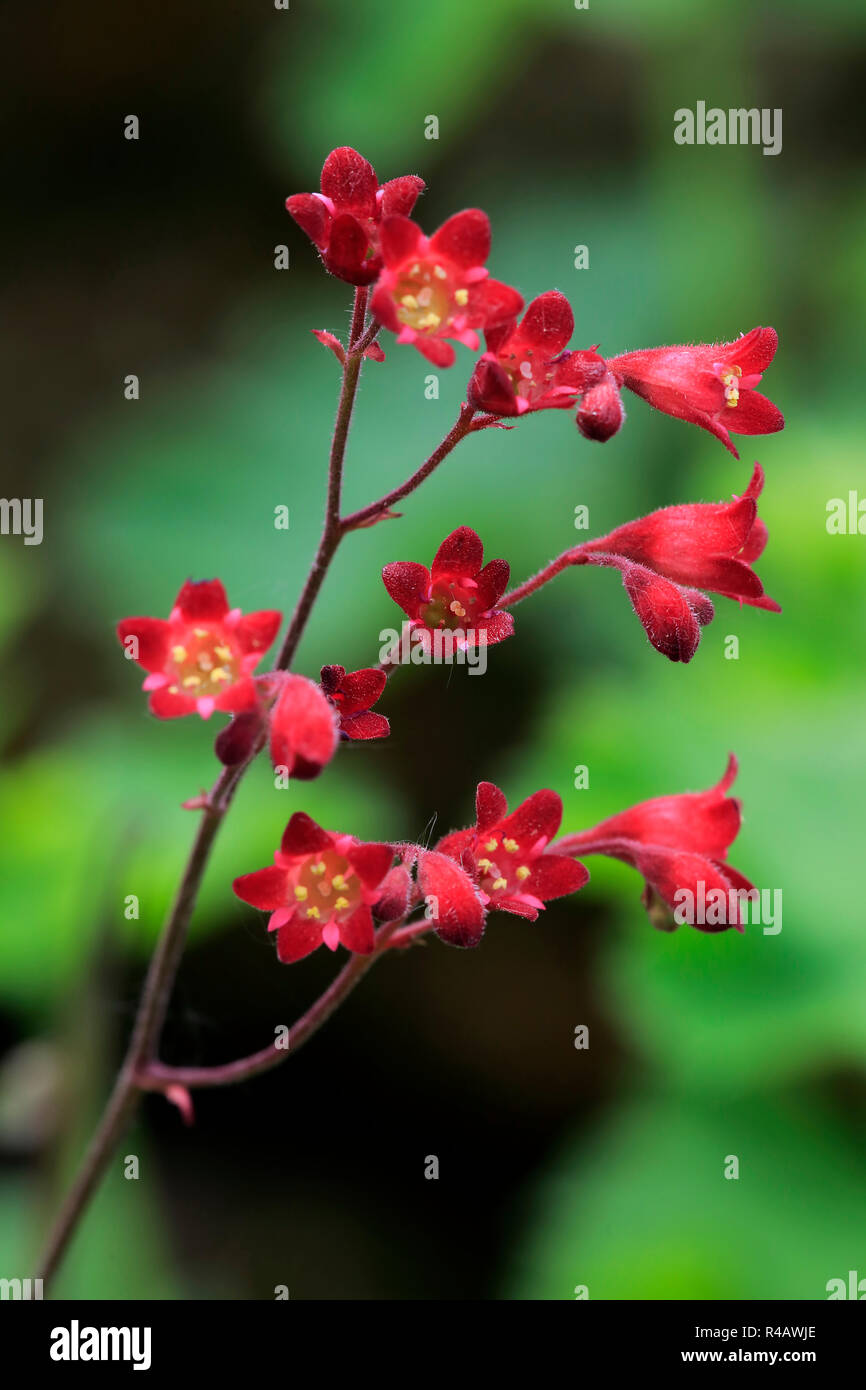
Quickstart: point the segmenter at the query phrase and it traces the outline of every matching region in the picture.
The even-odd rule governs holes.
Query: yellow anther
[[[449,610],[458,617],[462,618],[466,616],[466,609],[460,604],[458,600],[453,600],[449,606]]]
[[[210,634],[209,629],[198,627],[194,629],[194,634],[197,638],[202,639],[208,637]]]
[[[417,328],[437,328],[441,322],[441,316],[431,311],[422,316],[418,321]]]
[[[347,908],[349,905],[349,900],[342,895],[335,900],[334,906],[335,910],[341,910]]]
[[[523,865],[516,869],[516,877],[522,881],[529,877],[531,872],[530,867]]]
[[[229,673],[222,667],[216,667],[211,673],[211,681],[227,681],[231,679]]]
[[[414,310],[418,308],[418,300],[413,294],[407,294],[401,297],[401,304],[406,308],[410,310]]]
[[[456,303],[462,307],[468,303],[469,293],[466,288],[456,290],[454,296]]]
[[[492,867],[492,861],[486,858],[482,858],[477,861],[478,865],[482,872],[487,873]]]
[[[302,885],[297,885],[294,889],[294,895],[297,900],[302,902],[306,900],[308,896],[308,889]]]
[[[305,915],[307,919],[317,919],[321,916],[318,907],[312,906],[306,910]]]
[[[495,851],[498,846],[498,842],[494,837],[484,843],[484,848],[491,852]]]
[[[502,877],[498,877],[494,882],[492,886],[493,891],[499,891],[507,887],[507,880]]]
[[[168,688],[168,692],[174,695],[179,694],[179,687],[176,685],[170,685]]]
[[[325,873],[326,866],[323,862],[319,861],[311,866],[310,871],[314,876],[318,877]]]
[[[179,663],[186,661],[188,654],[186,648],[181,645],[175,645],[172,649],[171,655],[174,662]]]
[[[435,265],[433,269],[433,273],[436,278],[442,280],[447,279],[447,273],[441,265]]]
[[[214,650],[215,654],[220,660],[225,661],[229,660],[232,655],[231,649],[227,646],[222,644],[215,646]]]
[[[334,888],[338,890],[343,890],[346,886],[346,882],[345,877],[341,874],[335,874],[331,881]]]
[[[201,685],[202,679],[199,675],[193,674],[184,678],[182,682],[184,687],[195,687]]]
[[[507,852],[512,853],[518,849],[518,843],[512,838],[505,838],[503,841],[503,846]]]

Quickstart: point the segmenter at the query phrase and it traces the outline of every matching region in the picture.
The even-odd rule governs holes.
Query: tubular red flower
[[[150,692],[149,708],[158,718],[172,718],[197,713],[206,719],[216,710],[235,714],[256,708],[257,694],[251,674],[276,636],[282,617],[279,611],[265,610],[245,615],[238,608],[230,611],[224,587],[219,580],[188,581],[182,586],[168,620],[136,616],[122,620],[117,627],[118,637],[137,663],[149,673],[142,687]]]
[[[333,756],[338,743],[338,719],[335,709],[317,684],[303,676],[290,674],[284,677],[270,717],[270,755],[275,768],[287,768],[289,776],[302,780],[309,780],[316,777]]]
[[[753,885],[726,861],[728,850],[740,830],[741,820],[741,801],[726,794],[738,772],[737,760],[732,754],[720,782],[706,791],[653,798],[605,820],[589,830],[563,837],[550,847],[554,854],[575,855],[603,854],[633,865],[643,876],[648,887],[672,910],[678,908],[677,895],[687,893],[699,901],[713,891],[721,891],[729,902],[731,892],[755,892]],[[735,898],[734,909],[723,922],[708,925],[697,921],[692,924],[703,930],[721,930],[731,926],[742,929],[742,904]]]
[[[374,948],[373,908],[380,896],[395,855],[391,845],[359,842],[355,837],[328,832],[301,811],[291,816],[273,865],[234,879],[233,892],[249,905],[270,912],[268,931],[277,931],[277,953],[280,961],[292,964],[324,944],[332,951],[340,944],[350,951],[368,955]]]
[[[338,665],[323,666],[320,675],[322,690],[335,707],[337,712],[340,732],[348,739],[363,740],[385,737],[391,732],[389,722],[384,716],[370,712],[384,690],[387,680],[385,672],[378,668],[367,668],[347,674],[345,668]]]
[[[580,862],[546,850],[561,824],[563,809],[561,798],[554,791],[542,790],[533,794],[509,815],[505,796],[495,784],[483,782],[478,785],[476,799],[476,824],[468,829],[450,833],[437,846],[438,853],[456,861],[476,886],[483,904],[491,910],[503,910],[534,920],[547,901],[579,890],[588,880],[589,874]]]
[[[637,615],[654,647],[674,661],[690,661],[700,640],[700,627],[713,619],[713,605],[699,590],[705,588],[726,597],[769,611],[780,612],[780,606],[764,593],[763,585],[751,566],[765,548],[768,534],[765,524],[757,518],[757,501],[765,482],[762,468],[757,462],[745,493],[729,502],[687,504],[665,508],[614,530],[609,535],[583,544],[572,553],[572,564],[590,563],[618,568]]]
[[[429,570],[418,562],[394,562],[383,567],[383,581],[389,594],[411,619],[411,629],[427,642],[435,631],[453,632],[455,646],[462,650],[496,643],[513,634],[513,617],[494,606],[507,586],[511,568],[505,560],[495,559],[483,565],[483,542],[474,530],[462,525],[442,541]]]
[[[774,357],[779,342],[775,329],[758,327],[736,340],[723,344],[665,347],[635,351],[610,358],[607,362],[619,385],[624,385],[659,410],[698,425],[715,435],[735,457],[739,457],[730,434],[760,435],[782,430],[785,420],[775,405],[754,389]]]
[[[406,215],[411,212],[418,197],[425,187],[424,181],[415,175],[398,177],[380,186],[372,165],[351,147],[339,147],[329,154],[322,169],[320,193],[291,195],[286,202],[287,210],[317,248],[327,270],[339,278],[357,286],[368,285],[376,279],[382,268],[379,235],[382,219],[397,214]]]
[[[380,244],[384,266],[371,298],[371,311],[383,326],[398,334],[397,342],[413,344],[436,367],[452,366],[456,354],[447,339],[457,340],[475,352],[479,344],[477,329],[487,329],[514,319],[524,303],[517,290],[490,278],[484,265],[490,250],[490,224],[485,212],[469,208],[452,216],[429,238],[406,216],[386,217],[382,223]]]

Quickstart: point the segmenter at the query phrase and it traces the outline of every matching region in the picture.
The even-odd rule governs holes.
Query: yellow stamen
[[[334,888],[338,890],[343,890],[346,886],[346,882],[345,877],[341,874],[335,874],[331,880]]]
[[[343,896],[341,896],[336,899],[334,906],[335,910],[341,910],[347,908],[349,905],[349,900]]]
[[[457,600],[453,600],[449,606],[449,610],[458,617],[462,618],[466,616],[466,610]]]
[[[220,660],[225,661],[229,660],[232,654],[231,650],[227,645],[216,645],[214,649],[215,654]]]
[[[443,267],[437,264],[433,269],[433,273],[436,278],[442,280],[447,279],[447,273]]]
[[[211,673],[211,681],[229,681],[231,678],[228,672],[227,673],[223,667],[216,667]]]
[[[319,877],[325,872],[326,865],[321,861],[311,866],[310,871],[314,876]]]
[[[413,294],[407,294],[401,297],[401,304],[406,308],[410,310],[414,310],[418,308],[418,300]]]
[[[498,842],[494,837],[485,842],[484,848],[491,852],[495,851],[498,846]]]
[[[456,303],[462,307],[468,303],[469,293],[467,289],[457,289],[454,296]]]
[[[209,629],[205,628],[198,627],[194,629],[194,635],[201,639],[208,637],[210,634]]]
[[[529,877],[531,872],[530,867],[524,865],[517,868],[516,873],[517,878],[522,881]]]
[[[306,910],[306,914],[305,915],[307,919],[317,919],[321,916],[318,907],[312,906]]]
[[[188,653],[185,647],[181,645],[177,645],[172,648],[172,660],[176,663],[181,663],[186,661]]]
[[[507,852],[512,853],[518,849],[518,844],[513,838],[505,838],[503,841],[503,846]]]
[[[431,311],[420,317],[417,325],[419,329],[428,328],[437,328],[441,322],[441,316]]]
[[[184,687],[195,687],[201,685],[203,679],[199,676],[194,674],[188,676],[183,679],[182,683]]]
[[[492,887],[493,891],[499,891],[507,887],[507,880],[503,876],[494,881]]]
[[[308,889],[302,885],[297,885],[294,889],[294,896],[299,901],[305,901],[308,896]]]
[[[492,861],[486,858],[482,858],[477,861],[478,865],[482,872],[487,873],[492,867]]]

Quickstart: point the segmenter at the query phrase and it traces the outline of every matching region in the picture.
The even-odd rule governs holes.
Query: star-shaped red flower
[[[489,645],[499,642],[513,633],[513,618],[509,613],[496,609],[495,604],[507,586],[511,568],[504,559],[494,559],[483,565],[483,542],[474,530],[462,525],[442,542],[429,569],[418,562],[394,562],[383,567],[383,581],[389,594],[411,620],[412,632],[428,643],[433,632],[455,632],[455,645],[460,649]]]

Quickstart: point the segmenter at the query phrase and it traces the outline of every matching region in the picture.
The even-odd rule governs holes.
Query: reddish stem
[[[583,553],[583,547],[576,546],[563,553],[532,577],[519,586],[505,594],[498,602],[497,607],[507,608],[517,603],[547,583],[569,566],[586,563]]]

